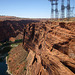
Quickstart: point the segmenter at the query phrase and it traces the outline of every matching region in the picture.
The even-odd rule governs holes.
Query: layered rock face
[[[24,25],[28,23],[35,22],[37,21],[35,20],[21,20],[17,21],[19,20],[15,21],[17,20],[13,21],[7,20],[5,21],[0,21],[0,36],[1,34],[0,38],[0,42],[3,41],[9,40],[10,37],[15,37],[22,32],[23,32]],[[21,39],[22,39],[22,38],[21,37]]]
[[[72,51],[73,55],[75,55],[74,48],[75,50],[75,44],[74,46],[75,40],[75,31],[74,33],[75,29],[75,25],[74,27],[75,24],[73,23],[65,23],[61,22],[57,23],[54,24],[50,22],[51,23],[46,22],[44,23],[34,23],[26,25],[24,31],[24,39],[23,43],[25,48],[29,50],[29,48],[33,50],[38,54],[40,55],[41,53],[39,52],[42,52],[41,49],[44,50],[48,50],[52,52],[53,50],[54,49],[55,49],[65,54],[70,56],[71,57],[70,55]],[[74,56],[73,58],[75,58]]]
[[[12,75],[21,75],[22,72],[22,75],[75,75],[75,31],[74,33],[75,29],[75,22],[70,23],[58,22],[50,22],[46,21],[48,22],[42,22],[27,24],[24,28],[23,45],[24,50],[29,53],[28,54],[28,55],[25,60],[25,71],[18,69],[20,70],[15,69],[14,72],[12,69],[16,67],[13,66],[11,67],[9,66],[10,71],[14,74]],[[15,58],[13,59],[11,60],[11,58],[13,58],[14,54],[16,54],[17,59],[18,58],[18,54],[17,53],[19,52],[15,53],[13,53],[11,57],[11,53],[13,52],[10,52],[10,55],[8,60],[9,65],[13,64],[15,62]],[[19,49],[18,49],[18,51],[24,51]],[[10,63],[9,61],[10,59],[11,61]],[[15,66],[17,62],[18,63],[17,61],[15,64]],[[24,53],[22,55],[23,57]],[[19,65],[21,66],[20,63]],[[23,65],[22,66],[24,69]],[[24,62],[23,60],[22,62]]]

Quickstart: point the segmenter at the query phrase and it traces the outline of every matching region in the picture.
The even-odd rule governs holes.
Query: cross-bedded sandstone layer
[[[46,21],[48,22],[41,22],[33,23],[25,25],[24,30],[23,39],[23,48],[25,49],[20,49],[21,46],[22,48],[22,45],[20,45],[15,49],[10,51],[8,62],[9,66],[9,70],[14,74],[12,75],[74,75],[75,71],[75,22],[66,23],[62,22],[52,22]],[[26,58],[25,53],[28,52],[28,56]],[[20,64],[19,61],[20,61],[22,60],[22,62]],[[22,58],[23,57],[24,60],[23,61]],[[25,50],[26,52],[23,51]],[[11,65],[13,64],[14,66]],[[17,49],[18,47],[18,51]],[[23,62],[23,66],[22,64]],[[17,68],[18,66],[18,70]],[[21,52],[18,52],[19,51]]]

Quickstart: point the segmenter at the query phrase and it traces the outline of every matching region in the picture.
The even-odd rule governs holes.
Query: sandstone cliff
[[[62,22],[50,22],[46,21],[48,22],[43,22],[33,23],[25,25],[24,29],[23,44],[23,48],[22,45],[20,45],[16,48],[15,49],[10,51],[9,56],[8,62],[9,66],[9,70],[11,71],[13,75],[75,75],[75,31],[74,33],[75,29],[75,22],[66,23]]]
[[[15,37],[23,32],[24,25],[28,24],[26,23],[36,22],[38,20],[16,20],[18,21],[14,20],[16,21],[10,20],[6,20],[4,21],[0,21],[0,43],[1,41],[5,41],[9,40],[10,37]]]

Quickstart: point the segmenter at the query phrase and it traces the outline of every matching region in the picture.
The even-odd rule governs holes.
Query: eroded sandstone
[[[24,47],[20,46],[25,49],[20,50],[22,49],[18,49],[18,51],[17,50],[15,54],[15,51],[17,48],[11,51],[10,50],[10,55],[8,61],[10,71],[15,75],[75,75],[75,44],[74,46],[75,42],[75,31],[74,33],[75,29],[74,27],[75,23],[73,22],[68,23],[64,22],[66,23],[60,22],[52,22],[46,21],[48,22],[41,22],[33,23],[25,25],[24,29],[23,38],[23,46]],[[17,64],[16,63],[18,63],[19,63],[18,60],[19,59],[21,62],[22,58],[20,58],[26,53],[27,52],[28,52],[28,56],[26,57],[25,61],[26,62],[22,61],[23,65],[19,64],[19,67],[18,72],[16,68],[17,66],[18,68]],[[27,51],[24,53],[23,54],[23,50]],[[14,66],[10,67],[12,63],[14,64],[12,65]],[[12,60],[10,64],[9,60]],[[21,69],[24,68],[25,65],[25,70]],[[18,58],[19,54],[20,56],[22,56]],[[21,53],[17,52],[20,51],[21,51]],[[16,62],[15,64],[15,60]],[[12,53],[14,54],[11,54]],[[22,68],[21,67],[22,65]]]

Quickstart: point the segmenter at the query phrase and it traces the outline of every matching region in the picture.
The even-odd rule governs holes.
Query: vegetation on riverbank
[[[12,48],[16,47],[21,43],[22,43],[23,40],[21,39],[19,40],[15,40],[15,42],[8,41],[4,42],[1,42],[0,45],[0,60],[3,60],[7,55],[7,60],[9,58],[9,54],[8,53]]]
[[[21,39],[17,40],[15,40],[15,42],[8,41],[4,42],[0,42],[0,49],[7,46],[20,45],[18,44],[22,43],[23,40]]]

